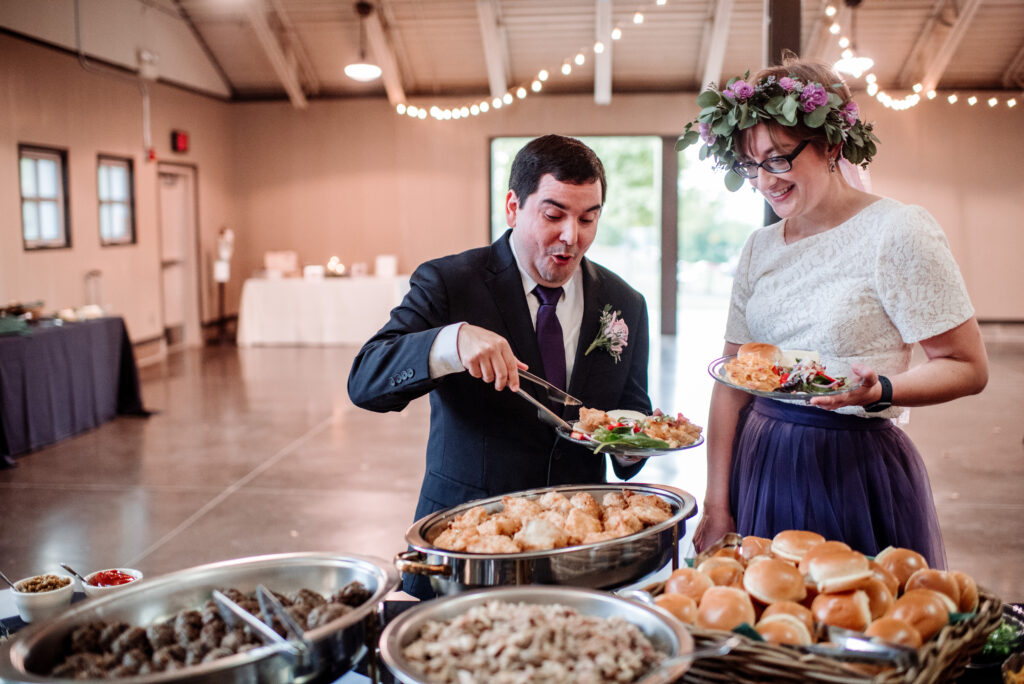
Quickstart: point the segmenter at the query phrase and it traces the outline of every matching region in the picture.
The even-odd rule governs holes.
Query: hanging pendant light
[[[845,0],[851,11],[851,45],[843,51],[840,59],[833,64],[836,71],[849,74],[858,79],[874,65],[874,61],[868,57],[856,54],[856,8],[862,0]]]
[[[383,74],[380,67],[367,60],[365,46],[365,19],[373,12],[373,7],[369,2],[361,1],[355,4],[355,9],[359,17],[359,61],[346,65],[343,70],[348,77],[361,82],[367,82],[375,80]]]

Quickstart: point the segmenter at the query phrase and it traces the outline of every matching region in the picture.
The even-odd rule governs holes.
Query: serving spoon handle
[[[67,564],[63,563],[59,563],[60,567],[72,575],[80,580],[83,584],[83,585],[87,583],[87,579]]]
[[[0,578],[2,578],[4,582],[10,586],[13,591],[18,591],[14,583],[0,570]]]

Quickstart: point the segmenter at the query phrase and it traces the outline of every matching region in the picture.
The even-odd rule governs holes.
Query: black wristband
[[[864,411],[870,413],[875,413],[884,411],[888,409],[892,406],[892,395],[893,393],[891,381],[885,376],[879,374],[878,380],[882,390],[880,399],[877,401],[863,407]]]

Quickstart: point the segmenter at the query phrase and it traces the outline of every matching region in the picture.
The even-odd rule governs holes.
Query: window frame
[[[19,214],[23,247],[24,251],[32,251],[56,249],[66,249],[72,247],[69,202],[68,173],[68,153],[65,149],[33,144],[18,143],[18,173]],[[27,158],[35,160],[50,160],[59,164],[58,183],[57,199],[25,196],[22,174],[22,161]],[[58,217],[62,220],[59,238],[51,240],[37,239],[31,240],[26,237],[24,214],[26,201],[35,203],[37,207],[44,202],[57,202]]]
[[[97,225],[99,238],[101,247],[131,245],[137,244],[136,231],[134,181],[134,158],[100,153],[97,157],[96,195],[97,199]],[[100,170],[105,165],[109,167],[119,166],[127,170],[127,200],[105,200],[100,197],[99,176]],[[128,233],[121,238],[111,239],[104,236],[103,231],[102,217],[104,205],[124,205],[128,213]]]

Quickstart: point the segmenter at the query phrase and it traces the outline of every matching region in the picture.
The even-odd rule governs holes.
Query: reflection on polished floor
[[[86,571],[116,565],[137,567],[150,576],[212,561],[266,553],[324,550],[389,558],[404,548],[422,473],[429,410],[426,400],[415,401],[400,414],[376,414],[353,407],[344,388],[355,346],[295,348],[254,348],[214,347],[185,352],[142,370],[144,401],[156,414],[148,419],[124,418],[19,459],[17,468],[0,472],[0,569],[13,578],[57,569],[58,561]],[[993,373],[985,393],[938,407],[915,409],[907,429],[926,458],[952,568],[965,570],[1006,601],[1024,601],[1024,500],[1020,494],[1024,479],[1024,341],[1019,331],[998,326],[985,328]],[[706,424],[711,381],[704,369],[717,349],[694,348],[685,334],[652,346],[652,393],[655,403]],[[704,447],[651,462],[637,479],[672,484],[703,498]]]

